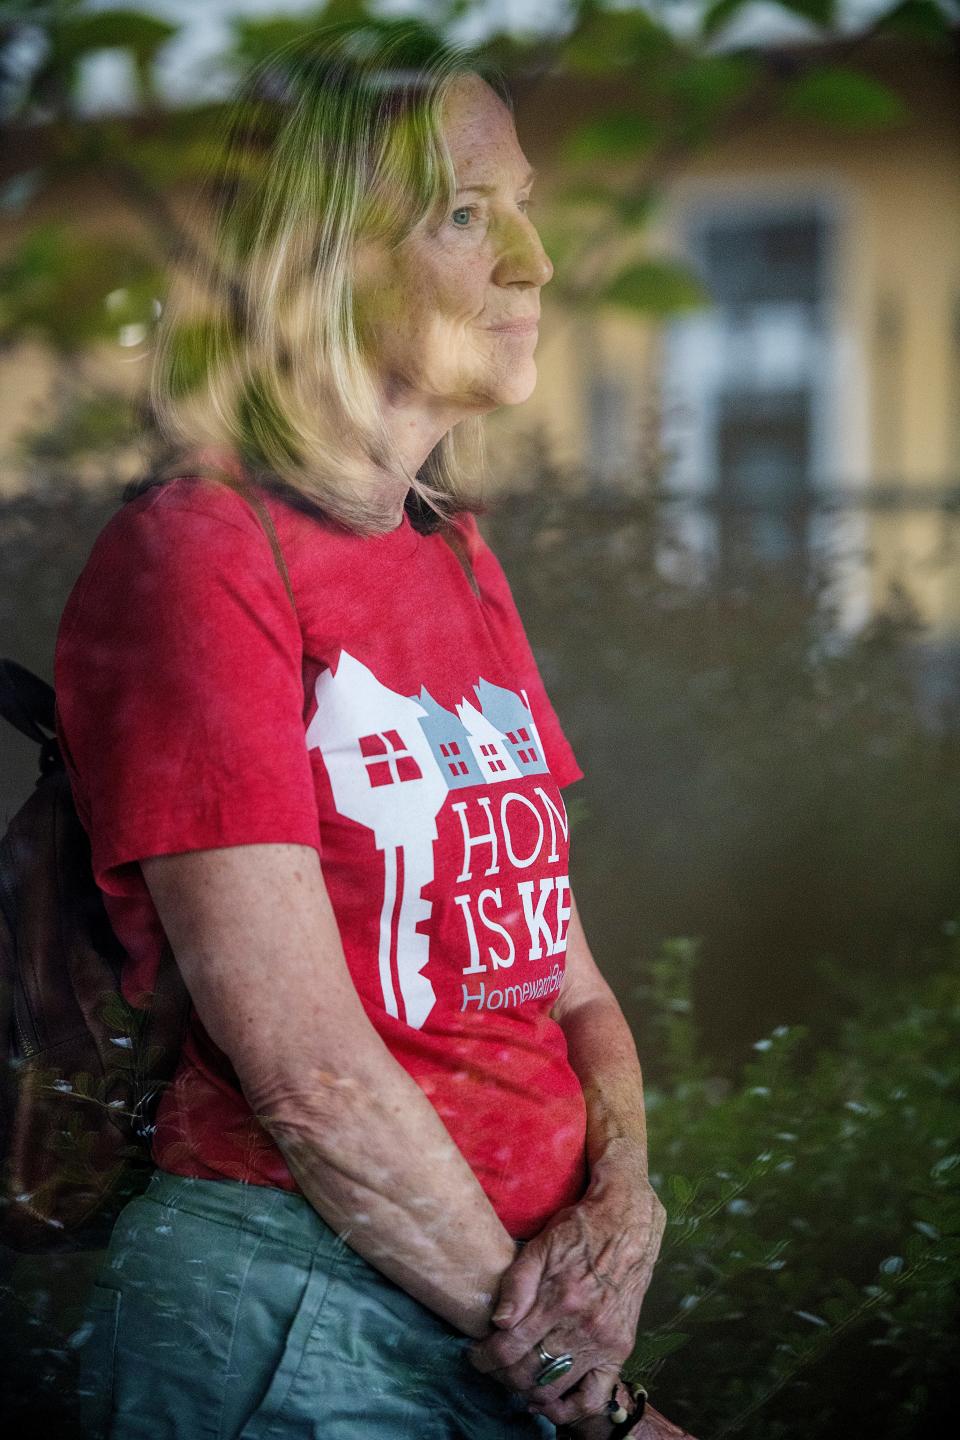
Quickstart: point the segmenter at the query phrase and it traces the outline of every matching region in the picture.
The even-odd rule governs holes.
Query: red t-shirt
[[[112,923],[130,956],[123,991],[138,1004],[153,986],[164,934],[137,861],[147,856],[264,842],[300,843],[318,851],[352,979],[373,1027],[430,1099],[513,1237],[529,1237],[557,1210],[581,1196],[585,1183],[585,1102],[559,1027],[549,1014],[562,984],[569,909],[567,817],[559,790],[582,775],[549,702],[502,571],[471,518],[458,520],[481,594],[475,594],[455,554],[439,535],[421,535],[407,520],[386,536],[359,538],[261,491],[276,526],[296,599],[295,615],[263,528],[246,500],[213,480],[184,476],[122,506],[101,533],[62,615],[55,664],[59,731],[80,816],[91,838],[93,865]],[[174,1173],[297,1188],[279,1151],[250,1111],[231,1065],[193,1016],[176,1077],[161,1101],[153,1152],[155,1163]]]

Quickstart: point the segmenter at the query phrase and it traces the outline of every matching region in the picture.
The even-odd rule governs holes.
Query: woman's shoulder
[[[260,527],[254,507],[238,490],[206,474],[185,472],[159,481],[148,479],[131,492],[105,527],[103,534],[142,530],[159,530],[190,527],[192,517],[199,517],[197,523],[212,528],[227,526],[245,533]],[[250,486],[252,490],[271,512],[271,519],[280,503],[259,487]]]
[[[178,608],[199,615],[225,590],[246,595],[252,604],[275,585],[276,563],[263,523],[252,506],[235,490],[206,476],[183,474],[146,487],[124,500],[97,535],[88,558],[66,602],[59,627],[59,643],[75,631],[98,633],[121,626],[124,612]],[[294,549],[282,505],[266,495],[263,499],[285,555]]]
[[[175,569],[200,561],[207,570],[239,561],[255,564],[261,551],[273,564],[264,511],[285,553],[301,544],[308,529],[314,538],[325,528],[267,488],[252,484],[248,487],[252,498],[206,474],[182,473],[155,483],[148,482],[128,495],[97,536],[87,565],[91,570],[106,568],[122,573],[145,566]]]
[[[159,538],[165,534],[191,527],[191,516],[197,516],[209,528],[226,525],[245,529],[240,497],[226,487],[201,476],[184,475],[158,482],[141,482],[139,488],[127,490],[123,498],[96,537],[90,559],[95,562],[107,553],[115,552],[118,558],[149,537]]]

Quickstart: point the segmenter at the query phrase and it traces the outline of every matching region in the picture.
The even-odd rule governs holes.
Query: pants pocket
[[[141,1197],[125,1209],[115,1229],[99,1280],[121,1294],[108,1440],[220,1440],[220,1417],[228,1386],[228,1363],[238,1306],[248,1268],[258,1248],[258,1237],[175,1208],[167,1208]]]
[[[329,1288],[335,1261],[331,1264],[331,1256],[318,1252],[311,1259],[306,1281],[283,1340],[278,1358],[259,1402],[244,1423],[236,1440],[265,1440],[270,1435],[291,1433],[282,1424],[285,1406],[292,1389],[304,1365],[309,1363],[309,1339],[319,1320]],[[317,1394],[318,1406],[322,1404],[323,1395]]]
[[[117,1290],[95,1282],[89,1298],[84,1323],[89,1332],[79,1346],[79,1369],[77,1391],[80,1417],[85,1440],[107,1440],[114,1402],[117,1349],[120,1321],[121,1293]]]

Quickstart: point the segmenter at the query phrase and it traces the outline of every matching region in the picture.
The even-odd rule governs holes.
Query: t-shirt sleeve
[[[529,704],[540,734],[549,768],[560,789],[583,778],[583,772],[548,696],[505,574],[498,560],[482,536],[472,515],[458,516],[458,525],[486,607],[496,629],[498,644],[509,658],[522,687],[526,690]]]
[[[58,729],[79,813],[90,836],[95,879],[106,893],[129,896],[143,885],[137,862],[148,856],[264,842],[300,843],[320,850],[319,823],[303,723],[302,646],[298,622],[262,526],[242,496],[208,481],[180,479],[124,505],[101,534],[63,613],[55,654]]]

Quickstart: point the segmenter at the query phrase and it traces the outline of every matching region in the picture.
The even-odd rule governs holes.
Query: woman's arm
[[[633,1349],[640,1308],[652,1275],[665,1224],[665,1210],[648,1181],[642,1077],[634,1043],[620,1007],[594,962],[573,901],[563,991],[552,1013],[565,1032],[570,1061],[583,1087],[587,1111],[587,1144],[591,1179],[583,1200],[552,1218],[537,1237],[529,1241],[504,1278],[495,1312],[496,1333],[472,1349],[474,1363],[516,1390],[528,1390],[541,1366],[535,1351],[539,1341],[553,1354],[568,1348],[578,1362],[568,1376],[540,1391],[546,1413],[557,1423],[570,1424],[609,1398],[614,1377]],[[566,1402],[557,1398],[583,1376],[583,1382]]]
[[[598,968],[590,950],[573,896],[568,937],[564,986],[552,1013],[565,1033],[570,1062],[582,1084],[587,1110],[587,1143],[592,1193],[606,1186],[634,1191],[637,1183],[647,1183],[647,1144],[642,1075],[633,1037],[614,994]]]
[[[373,1266],[465,1334],[485,1335],[500,1278],[515,1256],[515,1245],[425,1094],[390,1053],[366,1016],[349,974],[316,850],[295,844],[254,844],[143,859],[142,871],[202,1024],[232,1063],[251,1107],[275,1140],[304,1194],[324,1220]]]

